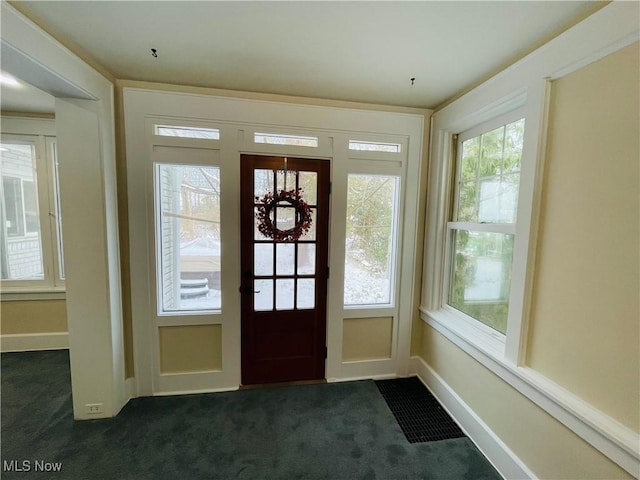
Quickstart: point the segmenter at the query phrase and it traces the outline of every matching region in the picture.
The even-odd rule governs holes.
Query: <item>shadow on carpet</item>
[[[76,422],[72,417],[68,355],[65,351],[2,354],[2,439],[1,452],[3,469],[13,460],[30,462],[30,472],[2,471],[2,478],[93,479],[445,479],[491,480],[501,478],[468,438],[463,438],[418,444],[408,442],[373,381],[367,381],[254,389],[223,393],[134,399],[113,419]],[[62,463],[60,472],[34,472],[35,461]]]

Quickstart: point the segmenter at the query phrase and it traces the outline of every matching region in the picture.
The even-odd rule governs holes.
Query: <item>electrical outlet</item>
[[[104,408],[102,403],[97,403],[95,404],[86,404],[85,406],[87,415],[88,414],[99,414],[104,412]]]

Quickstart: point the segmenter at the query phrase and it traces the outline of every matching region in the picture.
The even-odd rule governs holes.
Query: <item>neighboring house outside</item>
[[[33,144],[8,144],[4,143],[1,150],[2,166],[2,195],[5,199],[0,217],[2,221],[2,239],[0,244],[2,263],[2,278],[14,279],[33,278],[43,278],[43,266],[38,209],[37,191],[35,179],[35,157]]]

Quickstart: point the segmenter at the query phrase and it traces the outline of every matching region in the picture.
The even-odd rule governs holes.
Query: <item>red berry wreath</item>
[[[298,188],[290,190],[281,190],[275,194],[270,192],[265,194],[262,198],[256,197],[258,203],[256,217],[258,221],[258,229],[262,235],[272,239],[277,242],[291,242],[299,239],[310,229],[312,222],[311,208],[301,197],[302,189]],[[272,210],[284,202],[295,208],[296,216],[296,222],[293,228],[285,230],[278,229],[271,218],[271,214]]]

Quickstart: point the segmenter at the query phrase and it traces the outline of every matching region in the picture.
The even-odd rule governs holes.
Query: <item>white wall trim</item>
[[[520,479],[538,479],[535,475],[519,458],[455,392],[433,369],[426,364],[422,358],[413,356],[410,361],[410,372],[416,374],[465,433],[498,471],[503,478],[511,480]]]
[[[184,395],[199,394],[216,393],[236,391],[239,390],[239,386],[228,386],[230,387],[212,388],[202,389],[180,390],[171,391],[155,392],[153,396],[167,396]]]
[[[3,134],[41,135],[48,136],[56,136],[55,123],[55,119],[11,116],[1,115],[1,125]]]
[[[389,373],[391,374],[386,374],[366,375],[350,377],[327,378],[327,383],[338,383],[355,381],[366,380],[386,380],[390,379],[401,378],[395,373]]]
[[[426,312],[422,311],[421,316],[424,321],[445,337],[527,398],[632,475],[637,477],[640,470],[640,434],[633,431],[587,402],[533,369],[526,367],[515,367],[496,357],[490,355],[468,340],[460,336],[432,317]]]
[[[25,291],[12,291],[8,289],[3,289],[0,293],[0,301],[4,302],[15,301],[32,301],[55,300],[66,300],[66,291],[63,289],[50,289],[36,290],[36,289]]]
[[[0,352],[6,352],[36,351],[43,350],[49,350],[68,349],[68,332],[53,332],[51,333],[17,334],[5,334],[0,336]]]
[[[377,375],[405,375],[410,353],[410,333],[412,314],[416,309],[413,303],[413,284],[416,266],[414,260],[418,243],[417,221],[424,126],[424,115],[303,105],[133,88],[124,88],[123,93],[126,136],[129,204],[133,332],[137,395],[202,391],[239,385],[241,381],[241,362],[240,299],[237,289],[241,282],[239,265],[240,259],[238,218],[240,205],[237,189],[240,182],[240,155],[247,152],[286,155],[294,151],[306,157],[329,159],[332,163],[331,228],[329,265],[332,273],[328,288],[326,333],[328,352],[325,375],[329,378],[371,378]],[[223,324],[223,371],[215,374],[194,374],[160,375],[157,329],[170,320],[157,317],[153,298],[149,299],[149,292],[154,292],[155,258],[148,248],[153,242],[153,186],[150,173],[158,154],[152,145],[166,145],[166,139],[152,135],[152,124],[159,121],[184,122],[220,129],[221,137],[211,149],[219,152],[218,164],[225,180],[222,185],[222,223],[230,228],[222,227],[223,259],[222,311],[213,323]],[[401,198],[399,202],[398,243],[396,301],[391,314],[394,318],[391,359],[342,364],[342,327],[345,311],[343,300],[344,238],[340,220],[345,214],[348,177],[350,173],[388,174],[400,177]],[[311,149],[255,144],[252,137],[255,131],[298,132],[319,137],[319,147]],[[401,155],[393,155],[389,164],[381,160],[382,156],[348,151],[348,141],[354,138],[399,142],[405,147]],[[186,148],[196,145],[189,139],[172,139],[171,144]],[[363,169],[363,159],[370,159],[367,168]],[[354,310],[348,309],[348,317],[356,314]],[[179,163],[184,162],[185,155],[180,154]]]

